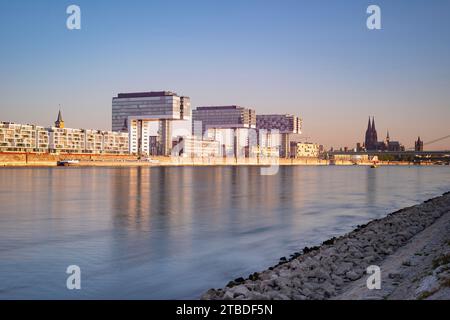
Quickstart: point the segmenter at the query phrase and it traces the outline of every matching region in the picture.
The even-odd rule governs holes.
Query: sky
[[[0,121],[49,125],[54,123],[60,104],[67,127],[107,130],[111,128],[111,99],[120,92],[170,90],[190,97],[192,106],[235,104],[253,108],[260,114],[288,113],[303,117],[303,134],[308,140],[330,147],[353,147],[364,138],[368,116],[375,116],[379,139],[384,138],[388,129],[391,138],[411,147],[419,134],[425,142],[450,134],[450,0],[353,1],[247,0],[207,1],[141,0],[42,0],[16,1],[0,0]],[[381,30],[370,30],[366,27],[367,7],[376,3],[381,9]],[[66,9],[71,3],[81,7],[81,30],[68,30]],[[450,149],[450,138],[427,148],[432,149]]]

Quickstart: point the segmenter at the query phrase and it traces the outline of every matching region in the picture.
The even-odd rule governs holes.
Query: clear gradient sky
[[[379,138],[384,138],[388,128],[393,140],[399,140],[409,148],[419,134],[426,141],[450,134],[450,0],[343,1],[253,0],[204,1],[62,0],[38,0],[20,1],[0,0],[0,120],[48,125],[54,121],[61,103],[67,127],[111,129],[111,98],[119,92],[161,90],[171,90],[191,97],[192,106],[234,104],[256,108],[257,113],[291,113],[301,115],[304,120],[304,133],[312,141],[334,147],[351,146],[363,139],[369,115],[375,115]],[[372,32],[366,28],[366,7],[371,4],[380,5],[382,12],[382,30]],[[66,7],[71,4],[80,5],[82,13],[82,30],[72,32],[66,28]],[[450,149],[450,143],[448,139],[431,147]]]

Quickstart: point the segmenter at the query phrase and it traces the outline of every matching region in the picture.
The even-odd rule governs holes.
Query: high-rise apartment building
[[[172,143],[172,137],[171,133],[172,121],[181,120],[190,120],[191,116],[190,98],[178,96],[177,94],[169,91],[162,91],[158,92],[119,93],[112,101],[112,127],[113,131],[117,131],[128,132],[130,136],[130,152],[134,154],[139,154],[150,155],[150,137],[153,136],[150,131],[150,122],[159,121],[159,129],[158,133],[161,139],[162,155],[170,155]]]
[[[257,129],[273,130],[277,130],[281,133],[297,134],[301,133],[302,125],[302,119],[296,116],[287,114],[272,114],[268,115],[256,115],[257,125]]]
[[[259,131],[264,130],[274,132],[278,132],[280,136],[280,145],[279,152],[280,156],[286,158],[290,157],[290,146],[293,141],[295,141],[295,136],[301,135],[302,124],[302,120],[300,117],[288,114],[271,114],[267,115],[257,115],[257,127]]]
[[[229,128],[256,128],[256,115],[255,110],[234,105],[230,106],[207,106],[197,107],[192,113],[194,135],[203,135],[208,129]],[[198,123],[201,123],[201,132],[197,132],[196,127]]]

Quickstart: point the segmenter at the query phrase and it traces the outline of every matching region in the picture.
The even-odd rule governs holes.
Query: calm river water
[[[264,269],[278,262],[280,257],[289,255],[305,246],[316,245],[329,238],[349,231],[358,225],[450,190],[450,167],[378,167],[324,167],[282,167],[276,176],[262,176],[258,167],[178,167],[154,168],[0,168],[0,299],[30,298],[35,299],[57,298],[62,299],[172,299],[195,298],[211,287],[222,287],[230,280]],[[81,290],[67,290],[66,285],[66,267],[77,264],[81,269]]]

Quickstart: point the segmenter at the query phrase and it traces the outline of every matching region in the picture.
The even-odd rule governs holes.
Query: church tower
[[[63,117],[62,119],[62,114],[60,109],[58,115],[56,122],[55,120],[55,127],[57,128],[61,128],[61,129],[65,127]]]
[[[415,140],[415,151],[423,151],[424,149],[424,144],[420,137],[420,135],[417,140],[416,142]]]
[[[375,122],[374,117],[369,117],[367,131],[366,129],[365,141],[364,145],[365,143],[366,150],[377,150],[378,146],[378,137],[375,125]]]
[[[372,119],[372,141],[374,148],[375,150],[376,148],[376,146],[378,142],[377,129],[376,131],[374,116]]]
[[[372,128],[371,124],[370,117],[369,118],[368,125],[365,136],[365,143],[366,150],[371,150],[372,148]]]

